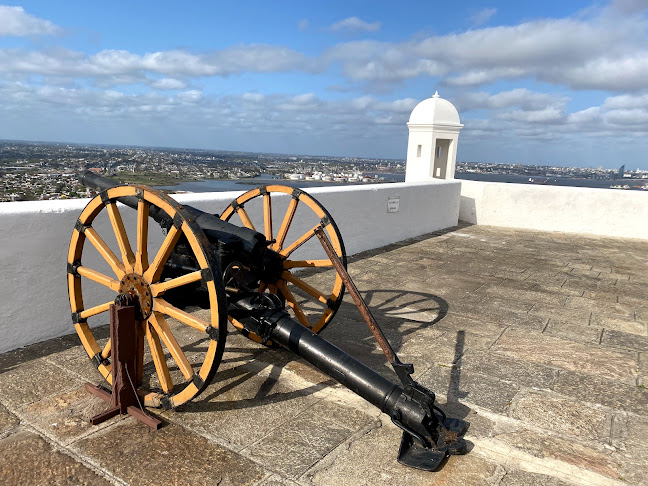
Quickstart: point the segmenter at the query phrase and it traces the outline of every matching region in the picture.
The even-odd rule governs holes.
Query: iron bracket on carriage
[[[430,471],[436,470],[449,455],[466,453],[465,433],[469,423],[447,417],[435,404],[435,394],[412,379],[413,365],[401,362],[346,271],[347,261],[342,237],[331,215],[316,199],[301,190],[275,184],[254,189],[236,198],[219,217],[188,206],[181,206],[170,197],[146,186],[122,186],[88,171],[80,175],[81,183],[101,192],[81,212],[72,234],[68,257],[68,286],[73,321],[86,352],[106,381],[113,386],[112,396],[102,395],[115,408],[115,395],[123,393],[129,379],[132,390],[128,404],[121,402],[122,411],[134,408],[133,396],[139,406],[173,409],[197,397],[215,376],[225,348],[228,321],[246,337],[268,347],[285,347],[380,409],[404,432],[397,460],[409,466]],[[318,335],[339,309],[346,288],[401,382],[393,383]],[[111,318],[111,338],[99,340],[87,320],[113,309],[115,296],[132,308],[134,318],[126,324]],[[209,343],[189,359],[178,339],[189,331]],[[117,202],[137,210],[130,236]],[[315,283],[306,281],[304,270],[333,268]],[[152,218],[166,233],[155,246],[148,228]],[[135,341],[128,352],[115,353],[115,339]],[[186,305],[198,305],[208,310],[207,315],[186,312]],[[96,227],[102,225],[110,234],[104,239]],[[153,365],[143,365],[147,347]],[[170,368],[165,355],[165,347],[176,366]],[[305,256],[296,257],[307,245],[311,247]],[[256,230],[254,205],[259,213]],[[128,367],[119,357],[128,355]],[[132,332],[120,328],[135,326]],[[105,296],[95,303],[97,294]],[[240,219],[241,226],[232,223]]]

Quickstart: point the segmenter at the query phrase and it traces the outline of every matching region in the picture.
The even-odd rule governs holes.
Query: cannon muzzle
[[[119,184],[107,178],[101,176],[89,170],[85,170],[78,175],[78,179],[81,184],[85,186],[93,189],[99,192],[118,186]]]

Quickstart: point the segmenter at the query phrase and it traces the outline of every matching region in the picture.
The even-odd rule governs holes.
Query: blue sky
[[[456,105],[465,126],[459,139],[458,160],[614,167],[648,168],[648,0],[618,0],[521,2],[517,1],[409,2],[351,1],[337,2],[171,2],[57,2],[49,0],[0,5],[0,138],[107,144],[126,144],[331,155],[404,158],[407,144],[407,121],[413,106],[436,91]]]

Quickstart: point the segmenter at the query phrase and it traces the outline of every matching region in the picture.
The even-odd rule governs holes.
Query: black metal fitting
[[[72,263],[67,263],[67,273],[72,274],[75,278],[80,278],[80,274],[78,272],[78,267],[82,265],[80,260],[76,260]]]
[[[181,229],[184,220],[180,214],[179,212],[176,212],[173,218],[173,226],[177,229]]]
[[[391,363],[394,370],[399,379],[404,386],[408,386],[412,385],[415,381],[410,377],[414,372],[414,368],[413,364],[403,363],[399,361],[394,361],[396,362]]]
[[[326,304],[329,309],[334,310],[335,310],[336,305],[335,301],[334,301],[330,298],[328,298]]]
[[[199,390],[203,387],[205,383],[198,373],[196,373],[193,375],[192,382]]]
[[[91,360],[94,364],[97,369],[102,365],[106,366],[110,364],[110,362],[107,358],[103,358],[101,355],[101,351],[92,357]]]
[[[297,189],[293,189],[292,196],[293,199],[297,199],[298,200],[303,193],[303,191],[299,189],[295,188]]]
[[[269,194],[268,189],[267,191],[267,186],[261,186],[260,188],[259,186],[259,191],[260,195],[264,195],[264,196]]]
[[[80,233],[84,233],[86,229],[91,227],[91,225],[86,225],[81,222],[80,219],[77,219],[74,228],[75,229]]]
[[[236,212],[238,212],[239,208],[242,208],[243,206],[241,203],[240,205],[236,199],[231,203],[232,209]]]
[[[207,334],[210,338],[211,339],[215,341],[218,341],[219,337],[219,329],[209,325],[205,330]]]
[[[323,216],[325,217],[321,218],[321,226],[324,227],[328,226],[331,222],[330,218],[327,216]]]
[[[120,293],[115,297],[114,304],[118,306],[133,306],[138,305],[139,302],[137,298],[132,295],[128,293]]]
[[[169,395],[163,395],[160,399],[160,404],[164,410],[169,410],[173,408]]]
[[[210,268],[206,268],[201,270],[201,276],[204,282],[209,282],[214,280],[214,277],[212,272]]]
[[[144,200],[144,193],[143,189],[139,188],[136,188],[136,192],[135,194],[138,199],[143,200]]]
[[[100,192],[99,195],[103,204],[106,205],[111,201],[107,193],[108,190],[107,189]]]
[[[83,323],[87,322],[87,319],[81,317],[79,312],[75,312],[71,314],[72,320],[74,324]]]

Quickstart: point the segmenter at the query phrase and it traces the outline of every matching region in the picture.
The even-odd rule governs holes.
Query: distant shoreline
[[[269,184],[277,184],[303,188],[357,185],[367,184],[360,182],[352,182],[301,180],[293,180],[264,177],[241,179],[205,179],[155,186],[161,189],[170,191],[197,192],[210,192],[239,191],[246,188],[240,186],[247,186],[251,188]],[[472,180],[486,182],[513,183],[521,184],[582,187],[609,189],[614,185],[621,186],[629,185],[628,190],[639,190],[648,181],[621,179],[585,179],[561,177],[552,177],[504,174],[456,173],[456,180]],[[387,176],[392,180],[381,182],[385,183],[394,182],[405,182],[405,172],[391,172],[389,173],[371,173]]]

